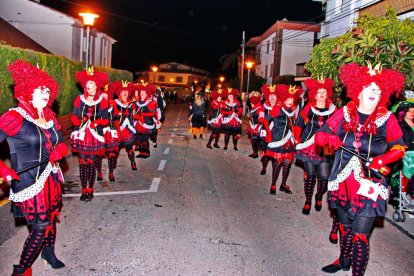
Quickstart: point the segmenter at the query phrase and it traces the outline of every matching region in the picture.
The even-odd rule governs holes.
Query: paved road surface
[[[92,203],[79,202],[79,181],[75,158],[68,156],[63,166],[65,170],[65,187],[64,207],[58,227],[58,236],[56,244],[58,256],[66,263],[66,268],[54,271],[37,260],[33,267],[34,275],[322,275],[321,267],[333,261],[338,256],[339,248],[328,241],[331,219],[326,204],[321,212],[316,212],[312,209],[310,216],[301,215],[301,210],[304,200],[301,169],[293,166],[288,184],[293,188],[293,195],[279,194],[272,196],[268,193],[270,186],[270,165],[267,176],[259,176],[260,165],[258,159],[249,159],[250,147],[246,136],[242,137],[238,151],[217,149],[212,150],[205,148],[206,140],[194,140],[189,132],[186,119],[188,112],[183,104],[168,107],[167,120],[159,137],[159,145],[147,160],[138,160],[138,172],[130,171],[125,151],[121,155],[115,183],[108,182],[106,167],[104,181],[96,184],[96,193]],[[397,225],[386,219],[378,222],[371,239],[371,254],[366,275],[413,275],[414,265],[413,218]],[[25,226],[15,227],[9,204],[1,206],[0,275],[11,275],[12,264],[17,262],[27,231]],[[342,272],[336,275],[350,275],[350,273]],[[388,218],[393,213],[390,208]]]

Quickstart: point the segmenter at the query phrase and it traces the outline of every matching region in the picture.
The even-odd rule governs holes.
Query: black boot
[[[347,258],[341,256],[340,258],[333,262],[333,263],[322,268],[322,272],[323,271],[327,273],[335,273],[341,270],[345,271],[349,271],[350,269],[351,263],[351,259]]]
[[[225,146],[224,146],[223,150],[227,150],[228,149],[228,145],[230,138],[231,137],[227,134],[225,134],[225,140],[224,138],[225,142]]]
[[[53,269],[59,269],[65,267],[65,264],[62,262],[55,256],[54,247],[47,247],[45,246],[42,251],[41,256],[42,259],[45,264],[49,264]]]
[[[269,161],[269,157],[265,156],[263,156],[261,160],[262,165],[262,169],[260,173],[260,175],[265,175],[266,173],[267,166]]]
[[[209,138],[208,142],[206,146],[207,148],[212,149],[213,147],[212,148],[211,143],[213,140],[214,138],[212,133]]]
[[[233,135],[232,139],[233,141],[234,150],[237,151],[238,151],[238,146],[237,148],[238,140],[238,135],[236,136]]]
[[[216,134],[215,138],[215,142],[213,146],[216,148],[220,148],[220,146],[218,144],[219,139],[220,135],[221,134]]]
[[[17,265],[13,265],[13,272],[12,276],[32,276],[32,269],[31,267],[25,268],[21,267]]]
[[[291,191],[289,186],[287,185],[286,184],[289,173],[290,172],[291,164],[290,162],[284,161],[283,164],[282,181],[280,188],[280,191],[285,193],[288,194],[292,194],[292,191]]]

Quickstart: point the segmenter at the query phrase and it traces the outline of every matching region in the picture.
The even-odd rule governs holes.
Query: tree
[[[312,77],[329,77],[334,79],[337,86],[341,84],[338,78],[338,69],[341,65],[352,62],[364,65],[368,62],[374,65],[381,64],[382,67],[397,70],[406,76],[406,89],[414,89],[414,24],[409,20],[401,21],[398,19],[394,10],[389,8],[384,16],[377,18],[367,14],[360,17],[356,23],[356,27],[345,34],[335,38],[321,40],[321,43],[314,47],[311,54],[311,59],[305,64],[305,68],[311,73]],[[337,93],[341,91],[337,88]]]

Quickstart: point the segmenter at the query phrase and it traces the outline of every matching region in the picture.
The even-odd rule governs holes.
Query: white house
[[[63,56],[74,61],[85,61],[86,51],[86,31],[81,20],[68,15],[38,3],[41,1],[19,0],[0,0],[0,17],[49,51],[55,55]],[[90,44],[90,64],[97,66],[111,67],[112,58],[112,47],[116,40],[106,34],[92,29]]]
[[[304,64],[310,57],[311,50],[317,41],[317,36],[320,29],[320,25],[315,23],[290,21],[284,19],[275,23],[261,35],[250,39],[246,44],[246,48],[254,48],[255,56],[255,74],[266,79],[266,83],[272,83],[275,78],[280,75],[285,75],[304,76]]]

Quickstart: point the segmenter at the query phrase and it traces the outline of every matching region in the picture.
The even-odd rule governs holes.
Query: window
[[[183,78],[181,77],[176,77],[176,82],[178,83],[182,83],[183,82]]]
[[[165,76],[163,75],[159,75],[158,77],[158,81],[161,82],[165,82]]]
[[[273,37],[272,42],[272,47],[271,48],[273,52],[275,48],[275,37]]]
[[[335,14],[338,14],[342,12],[342,4],[343,0],[336,0],[335,3]]]
[[[268,65],[266,65],[265,68],[264,78],[267,78],[268,72]]]
[[[269,53],[270,44],[270,40],[268,40],[267,43],[267,53]]]

